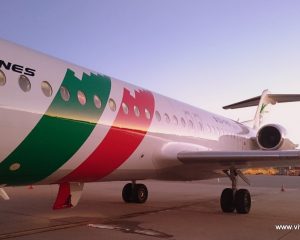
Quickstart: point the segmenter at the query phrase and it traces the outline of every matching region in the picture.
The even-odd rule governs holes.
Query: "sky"
[[[300,93],[300,1],[293,0],[150,0],[27,0],[1,0],[0,17],[0,37],[62,59],[91,69],[196,106],[240,121],[249,120],[254,117],[255,107],[239,110],[222,110],[222,106],[259,95],[265,88],[274,93]],[[295,142],[300,143],[300,103],[288,103],[274,106],[267,121],[283,125]]]

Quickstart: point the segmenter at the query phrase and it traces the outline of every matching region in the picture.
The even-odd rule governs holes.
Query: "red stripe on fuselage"
[[[154,112],[154,97],[151,92],[142,90],[135,91],[135,97],[131,95],[128,89],[124,88],[122,102],[126,103],[129,110],[128,114],[124,113],[121,103],[115,120],[112,126],[103,140],[90,156],[79,167],[59,181],[59,183],[64,182],[73,182],[71,181],[87,182],[96,181],[106,176],[117,168],[129,158],[139,145],[147,132],[152,120]],[[134,106],[137,106],[140,112],[140,116],[137,117],[134,112]],[[146,108],[150,113],[150,119],[147,119],[145,113]]]

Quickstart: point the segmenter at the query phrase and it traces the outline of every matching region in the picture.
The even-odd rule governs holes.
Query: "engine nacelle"
[[[263,126],[258,132],[256,138],[257,143],[260,148],[264,150],[276,150],[280,148],[283,144],[287,134],[286,130],[282,126],[275,124],[270,124]]]

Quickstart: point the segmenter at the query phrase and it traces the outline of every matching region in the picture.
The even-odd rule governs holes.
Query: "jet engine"
[[[256,141],[259,147],[263,150],[276,150],[282,147],[283,144],[285,140],[287,134],[286,130],[282,126],[275,124],[269,124],[260,128],[258,132],[256,137]]]

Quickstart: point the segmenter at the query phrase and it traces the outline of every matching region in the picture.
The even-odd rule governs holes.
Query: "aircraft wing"
[[[182,151],[177,154],[177,159],[184,164],[201,166],[211,170],[219,170],[228,169],[232,167],[239,169],[251,168],[266,167],[284,167],[300,165],[300,150],[275,150],[271,151],[255,150],[251,150],[249,151]]]

